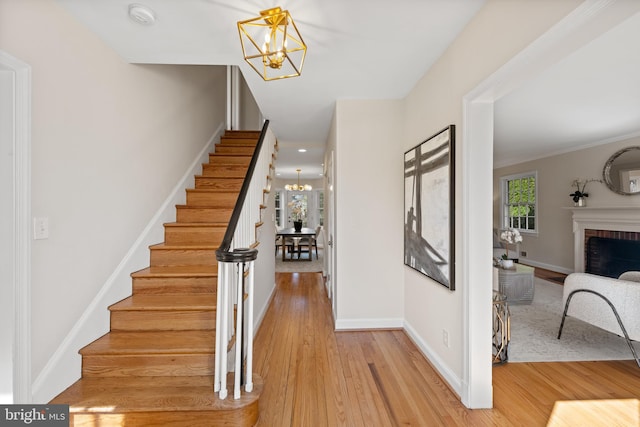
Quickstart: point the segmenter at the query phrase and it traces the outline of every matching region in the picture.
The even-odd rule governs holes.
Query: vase
[[[294,229],[296,232],[300,232],[302,228],[302,221],[295,221],[293,222],[294,226]]]
[[[509,269],[513,268],[514,263],[512,259],[503,259],[501,262],[502,268]]]
[[[577,201],[576,203],[575,201],[575,206],[578,207],[585,207],[586,205],[586,198],[582,197],[579,197]]]

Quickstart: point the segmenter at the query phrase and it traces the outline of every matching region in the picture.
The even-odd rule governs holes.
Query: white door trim
[[[14,249],[14,296],[15,300],[14,349],[13,369],[14,403],[30,403],[32,399],[31,386],[31,236],[30,230],[31,216],[31,66],[0,50],[0,66],[13,72],[15,76],[14,89],[14,165],[14,207],[13,224],[15,232],[13,245]]]

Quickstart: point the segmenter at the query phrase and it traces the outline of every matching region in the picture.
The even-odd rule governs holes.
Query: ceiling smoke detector
[[[129,4],[128,12],[130,19],[139,24],[147,26],[154,24],[156,19],[155,13],[148,7],[141,4]]]

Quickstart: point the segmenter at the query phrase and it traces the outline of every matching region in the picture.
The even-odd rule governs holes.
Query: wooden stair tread
[[[168,250],[193,250],[202,249],[206,250],[217,249],[218,247],[217,245],[201,244],[176,244],[172,245],[164,243],[155,244],[150,246],[151,249]]]
[[[195,222],[191,223],[185,222],[171,222],[162,224],[166,227],[170,227],[189,228],[189,227],[200,228],[204,227],[219,228],[226,230],[228,224],[219,222],[205,223],[199,223]]]
[[[215,294],[194,294],[150,295],[135,295],[135,294],[109,307],[110,311],[145,311],[168,310],[192,311],[211,310],[215,310],[217,302]]]
[[[249,135],[254,136],[252,137],[258,138],[260,135],[262,131],[260,130],[242,130],[226,129],[224,135],[225,136]]]
[[[165,412],[200,411],[220,411],[240,409],[256,401],[263,390],[263,379],[254,373],[254,390],[250,393],[243,392],[241,398],[236,400],[231,397],[221,401],[213,392],[213,376],[143,377],[86,377],[78,381],[49,403],[54,404],[70,404],[70,413],[88,412],[93,413],[109,412],[118,413],[160,411]],[[232,381],[228,387],[232,395]]]
[[[196,180],[197,179],[209,179],[224,180],[234,182],[243,182],[244,180],[244,175],[240,177],[241,176],[234,176],[222,175],[222,174],[214,176],[201,174],[199,175],[195,175]]]
[[[215,332],[210,330],[190,330],[186,331],[118,331],[110,332],[80,350],[81,355],[121,355],[144,354],[192,354],[213,353],[215,344]]]
[[[188,193],[220,193],[224,194],[228,193],[231,194],[235,194],[237,197],[238,191],[224,189],[212,188],[192,188],[185,191]]]
[[[252,154],[242,153],[227,153],[213,152],[215,153],[210,153],[210,156],[223,157],[237,157],[235,156],[244,157],[252,157]]]
[[[233,209],[234,208],[222,207],[212,206],[202,205],[184,204],[182,205],[176,205],[176,208],[181,209],[199,209],[214,210],[227,211],[232,211]]]
[[[143,269],[133,273],[131,277],[183,277],[187,276],[200,277],[206,277],[217,276],[218,267],[217,263],[212,265],[173,266],[154,266]]]
[[[241,138],[237,137],[233,138],[227,137],[223,137],[218,145],[223,145],[246,146],[250,146],[255,147],[257,144],[257,140],[250,138]]]
[[[255,148],[257,144],[257,141],[254,141],[248,138],[224,138],[217,144],[216,144],[214,150],[222,146],[228,147],[231,146],[242,146]]]
[[[220,144],[216,145],[216,150],[221,147],[233,147],[242,148],[255,149],[256,145],[255,143],[247,142],[243,140],[237,140],[235,141],[231,140],[229,141],[222,141]]]

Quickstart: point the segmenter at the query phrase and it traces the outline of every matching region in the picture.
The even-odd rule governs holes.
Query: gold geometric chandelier
[[[312,190],[312,186],[307,184],[303,185],[300,184],[300,175],[301,169],[296,169],[298,176],[297,184],[289,184],[285,185],[285,189],[289,191],[310,191]]]
[[[276,7],[259,12],[261,16],[237,22],[244,58],[259,75],[266,81],[281,79],[299,76],[302,70],[307,48],[291,16],[288,11],[282,11],[280,7]]]

